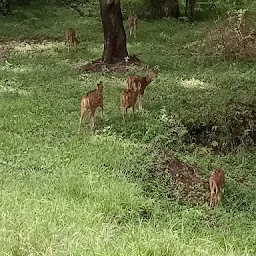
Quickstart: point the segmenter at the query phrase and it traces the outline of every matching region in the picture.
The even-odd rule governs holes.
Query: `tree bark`
[[[193,21],[194,19],[194,12],[196,1],[197,0],[186,0],[186,3],[185,14],[188,18],[189,21]]]
[[[102,62],[107,63],[117,59],[123,59],[128,56],[127,48],[126,43],[126,36],[123,23],[123,18],[120,5],[120,0],[100,0],[101,17],[104,33],[104,49],[102,57]]]
[[[169,17],[178,18],[180,17],[180,13],[179,4],[178,0],[167,0],[167,6],[168,12],[167,14]]]

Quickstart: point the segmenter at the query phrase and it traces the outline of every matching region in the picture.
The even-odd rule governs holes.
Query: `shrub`
[[[255,27],[253,21],[247,17],[246,18],[247,9],[241,9],[228,12],[227,17],[223,20],[216,22],[216,28],[211,31],[207,37],[205,44],[203,44],[206,53],[212,53],[216,55],[220,55],[229,56],[233,57],[237,59],[256,59],[256,40]]]

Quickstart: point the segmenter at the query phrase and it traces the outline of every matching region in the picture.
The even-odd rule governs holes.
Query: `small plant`
[[[178,142],[182,142],[180,141],[185,137],[188,132],[186,128],[176,115],[169,116],[164,108],[160,110],[159,120],[160,120],[162,126],[161,133],[155,137],[155,142],[160,144],[161,145],[166,147],[170,147],[172,145],[177,145]]]

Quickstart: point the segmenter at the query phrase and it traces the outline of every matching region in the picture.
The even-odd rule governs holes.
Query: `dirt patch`
[[[210,193],[208,181],[207,179],[203,179],[197,172],[194,167],[188,165],[182,162],[177,158],[172,156],[168,156],[166,160],[160,165],[160,169],[162,173],[171,173],[172,180],[175,186],[175,192],[179,198],[183,199],[189,203],[198,205],[210,202],[209,201]]]
[[[130,56],[128,61],[122,60],[116,60],[110,63],[103,63],[101,59],[101,58],[91,62],[91,63],[86,64],[79,67],[79,70],[89,72],[125,72],[132,71],[136,69],[136,66],[139,66],[141,63],[141,61],[134,55]]]

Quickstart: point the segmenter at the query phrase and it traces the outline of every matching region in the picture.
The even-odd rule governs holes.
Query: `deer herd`
[[[144,76],[132,75],[127,76],[127,84],[120,97],[123,119],[126,120],[127,116],[127,109],[132,108],[133,116],[135,111],[135,106],[138,105],[139,109],[142,109],[142,101],[146,87],[157,77],[158,72],[154,69],[150,68]],[[95,112],[97,108],[101,108],[101,118],[103,118],[103,83],[101,80],[97,85],[96,89],[88,92],[82,96],[81,102],[80,115],[80,120],[79,124],[78,133],[80,133],[83,119],[86,111],[87,109],[89,113],[90,124],[91,130],[92,133],[95,123]],[[210,196],[210,207],[214,207],[216,205],[220,202],[225,179],[223,170],[214,170],[209,178]],[[75,47],[78,42],[76,36],[75,29],[69,28],[66,32],[66,42],[68,46],[68,52],[71,47]],[[136,39],[136,32],[138,20],[137,16],[131,11],[128,20],[130,35],[131,37],[132,33]]]

